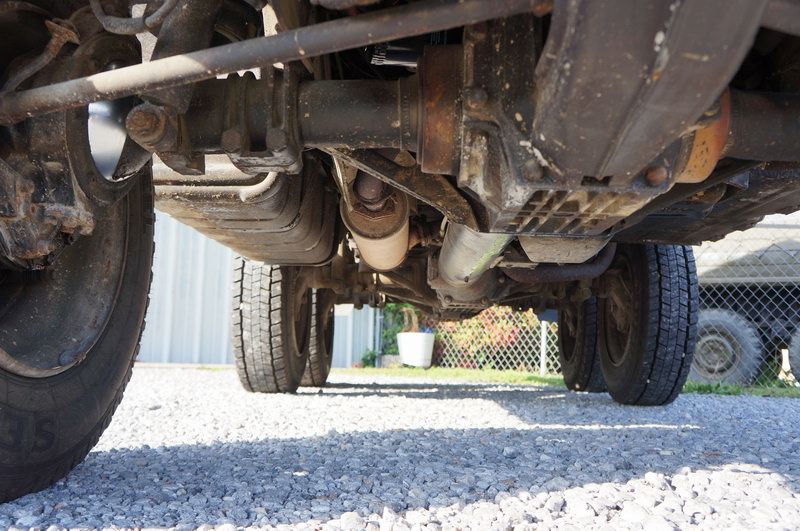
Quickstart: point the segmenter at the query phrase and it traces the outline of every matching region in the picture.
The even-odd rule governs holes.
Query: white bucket
[[[397,338],[400,360],[402,364],[416,367],[429,368],[431,367],[435,335],[431,333],[413,332],[402,332],[397,334]]]

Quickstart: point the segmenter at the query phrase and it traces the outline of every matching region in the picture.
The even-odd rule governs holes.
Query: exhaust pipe
[[[340,208],[341,216],[356,243],[361,259],[372,269],[379,272],[390,271],[400,266],[405,261],[409,247],[410,207],[408,197],[405,193],[393,189],[373,176],[359,172],[354,184],[354,194],[357,201],[351,206],[343,198]]]
[[[441,290],[456,299],[464,301],[477,301],[487,296],[496,285],[492,282],[487,282],[486,274],[501,255],[512,240],[514,236],[503,234],[479,233],[463,225],[449,224],[438,261],[438,272],[442,281],[454,289]]]

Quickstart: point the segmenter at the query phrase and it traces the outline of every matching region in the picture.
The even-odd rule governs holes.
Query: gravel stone
[[[260,529],[309,529],[390,531],[456,529],[636,529],[659,530],[698,527],[713,529],[794,529],[800,527],[800,403],[796,399],[686,395],[664,408],[619,407],[608,396],[567,393],[562,389],[335,375],[326,390],[302,389],[295,395],[257,395],[243,392],[233,370],[168,369],[138,366],[121,406],[97,447],[69,476],[47,490],[0,506],[0,528],[39,529],[89,528]]]

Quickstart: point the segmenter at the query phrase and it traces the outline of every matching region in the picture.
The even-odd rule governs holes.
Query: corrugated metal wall
[[[147,322],[138,359],[143,362],[217,364],[232,363],[230,332],[231,299],[229,289],[233,252],[168,216],[158,211],[156,227],[156,250],[154,260],[154,276]],[[336,308],[336,322],[334,356],[334,367],[351,367],[368,349],[377,349],[379,332],[375,328],[380,314],[373,309],[353,310],[352,306],[345,305]]]

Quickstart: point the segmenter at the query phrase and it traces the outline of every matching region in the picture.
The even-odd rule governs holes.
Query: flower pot
[[[400,360],[402,364],[417,367],[428,368],[431,366],[435,335],[431,333],[415,332],[402,332],[397,334],[397,338]]]

